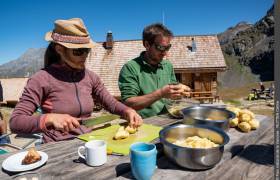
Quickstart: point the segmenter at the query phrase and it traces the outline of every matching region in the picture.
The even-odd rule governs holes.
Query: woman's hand
[[[57,130],[64,132],[66,132],[73,131],[74,129],[79,127],[80,125],[78,121],[78,118],[73,117],[67,114],[59,114],[49,113],[51,114],[46,114],[46,118],[45,123],[46,127],[52,126]]]
[[[129,125],[130,126],[134,128],[137,128],[141,126],[143,122],[142,118],[134,109],[130,108],[129,108],[127,109],[126,109],[125,113],[125,117],[124,117],[127,121],[128,119]]]

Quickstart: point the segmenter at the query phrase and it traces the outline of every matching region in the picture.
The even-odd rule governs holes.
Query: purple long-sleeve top
[[[82,71],[75,71],[64,65],[54,64],[39,71],[29,79],[24,89],[23,93],[12,114],[10,121],[10,128],[13,133],[34,133],[43,132],[43,138],[44,142],[56,141],[75,138],[77,135],[89,132],[92,130],[82,126],[67,134],[63,133],[52,128],[46,128],[44,124],[43,125],[45,114],[34,114],[34,113],[38,107],[42,107],[42,105],[46,100],[51,102],[52,106],[51,110],[45,110],[49,113],[69,114],[74,117],[83,118],[89,117],[93,110],[94,103],[93,99],[99,101],[109,112],[123,116],[127,106],[117,101],[106,89],[98,76],[93,72],[86,69]]]

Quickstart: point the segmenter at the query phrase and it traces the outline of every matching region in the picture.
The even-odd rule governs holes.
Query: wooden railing
[[[205,103],[205,101],[208,101],[209,103],[213,103],[213,101],[219,100],[219,96],[214,94],[214,92],[212,91],[198,91],[194,92],[190,92],[191,99],[192,98],[200,101],[200,103]]]

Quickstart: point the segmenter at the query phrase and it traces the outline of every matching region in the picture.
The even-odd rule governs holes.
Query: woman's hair
[[[58,63],[60,60],[60,55],[56,52],[55,48],[56,44],[57,43],[51,42],[48,46],[45,52],[44,59],[44,68],[45,68],[51,65],[51,64]]]

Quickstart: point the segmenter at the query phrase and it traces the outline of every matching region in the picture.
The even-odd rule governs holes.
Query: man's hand
[[[187,86],[186,85],[179,83],[181,84],[171,84],[164,86],[161,90],[161,96],[164,98],[177,99],[182,97],[183,96],[190,96],[190,93],[188,93],[192,90]]]
[[[46,127],[52,126],[57,130],[64,132],[66,132],[73,131],[74,129],[79,127],[80,125],[78,121],[78,118],[73,117],[67,114],[59,114],[49,113],[51,114],[46,114],[46,119],[45,123]]]
[[[183,96],[190,97],[191,88],[190,87],[180,83],[181,87],[183,90],[184,91],[180,94]]]

